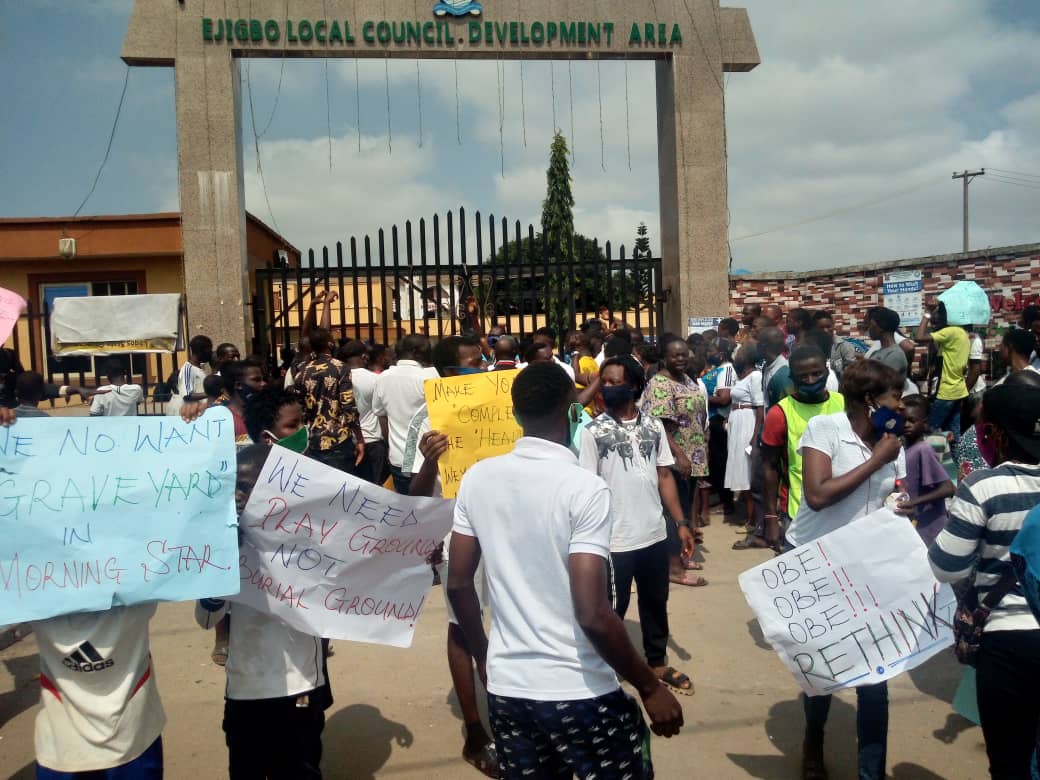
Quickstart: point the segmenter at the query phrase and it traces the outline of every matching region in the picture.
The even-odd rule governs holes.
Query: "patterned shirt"
[[[317,356],[302,366],[294,376],[294,385],[302,399],[304,422],[311,427],[311,444],[323,452],[332,449],[352,438],[352,432],[358,425],[359,418],[350,377],[350,369],[346,364],[326,354]]]
[[[687,476],[706,477],[708,472],[706,424],[707,420],[707,395],[699,383],[685,376],[682,382],[674,381],[667,372],[663,371],[655,375],[648,384],[642,396],[641,410],[644,414],[674,423],[677,427],[673,434],[674,443],[691,460],[692,474]]]

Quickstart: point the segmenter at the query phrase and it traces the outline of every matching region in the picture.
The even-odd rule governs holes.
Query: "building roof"
[[[159,212],[155,213],[71,216],[67,217],[0,217],[0,227],[27,225],[75,225],[107,223],[158,222],[180,222],[181,216],[180,212]],[[302,256],[300,250],[283,236],[250,212],[246,211],[247,222],[252,223],[266,233],[277,243],[298,256]]]
[[[881,271],[897,270],[989,258],[999,260],[1040,254],[1040,242],[999,247],[993,247],[965,252],[936,255],[825,269],[811,269],[793,271],[730,273],[731,278],[735,276],[742,281],[765,280],[794,280],[861,273],[872,274]]]

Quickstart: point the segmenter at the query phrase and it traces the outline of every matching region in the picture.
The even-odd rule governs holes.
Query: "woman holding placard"
[[[882,507],[886,497],[893,491],[897,479],[905,477],[905,464],[900,438],[904,426],[901,397],[904,380],[896,371],[875,360],[863,360],[845,370],[841,389],[845,400],[845,411],[811,418],[798,448],[803,460],[803,501],[786,534],[787,550],[810,542]],[[885,776],[888,722],[888,700],[887,683],[857,687],[857,724],[859,779],[882,780]],[[827,777],[823,759],[823,739],[831,696],[802,696],[807,725],[803,750],[803,779],[820,780]]]

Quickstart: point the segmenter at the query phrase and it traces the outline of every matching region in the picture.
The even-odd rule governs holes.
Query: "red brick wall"
[[[836,330],[845,335],[859,335],[857,325],[866,309],[875,305],[883,305],[882,278],[887,271],[921,268],[925,296],[941,293],[958,280],[974,280],[989,293],[994,314],[989,332],[991,346],[997,332],[1018,319],[1018,312],[1027,304],[1040,302],[1040,246],[1030,245],[932,258],[923,258],[864,267],[793,273],[732,276],[730,284],[730,313],[739,319],[742,306],[746,303],[777,303],[787,310],[796,306],[834,311]]]

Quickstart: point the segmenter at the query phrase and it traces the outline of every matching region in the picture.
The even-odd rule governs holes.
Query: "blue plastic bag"
[[[985,325],[990,322],[991,312],[989,298],[985,291],[974,281],[960,281],[937,297],[945,306],[948,324],[961,326],[974,325]]]

